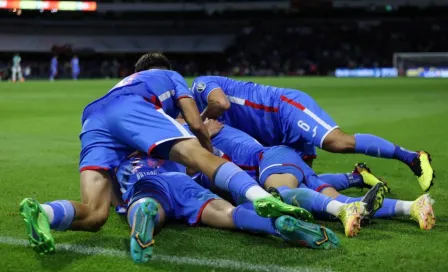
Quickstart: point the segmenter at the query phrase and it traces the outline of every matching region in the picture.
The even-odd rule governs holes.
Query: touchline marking
[[[262,265],[230,260],[224,259],[213,259],[186,257],[175,256],[169,255],[155,254],[151,260],[184,265],[191,265],[211,267],[225,269],[267,272],[331,272],[331,269],[319,269],[304,267],[286,267],[274,265]],[[56,250],[72,252],[79,254],[90,255],[98,255],[110,257],[129,258],[130,262],[131,260],[129,253],[121,250],[109,249],[98,247],[91,247],[73,244],[56,244]],[[0,244],[15,246],[24,246],[29,247],[28,241],[24,239],[19,239],[12,237],[0,236]]]

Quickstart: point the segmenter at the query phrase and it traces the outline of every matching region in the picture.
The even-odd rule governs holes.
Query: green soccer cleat
[[[159,206],[154,200],[150,199],[146,199],[143,203],[141,203],[135,214],[134,220],[132,225],[130,245],[130,250],[132,258],[135,263],[144,263],[148,262],[151,258],[153,253],[153,247],[154,243],[153,234],[155,226],[155,221],[158,211]]]
[[[312,248],[317,249],[326,249],[337,248],[339,244],[339,240],[337,236],[329,229],[319,225],[302,221],[294,218],[290,216],[285,215],[280,217],[276,219],[275,224],[275,228],[279,233],[281,238],[282,238],[289,243],[295,246]]]
[[[314,218],[310,212],[302,208],[290,205],[287,204],[276,198],[272,196],[258,199],[253,202],[255,210],[257,214],[263,217],[271,218],[275,218],[279,217],[283,215],[289,215],[307,222],[315,222]]]
[[[50,226],[48,217],[46,213],[43,209],[41,205],[36,200],[29,198],[25,198],[20,204],[20,212],[25,222],[28,235],[28,239],[30,244],[34,251],[41,255],[48,254],[53,254],[55,251],[55,243],[50,231]]]
[[[436,220],[433,209],[434,200],[430,196],[429,194],[425,194],[416,199],[412,205],[410,214],[412,219],[418,222],[420,229],[425,230],[429,230],[433,228]]]

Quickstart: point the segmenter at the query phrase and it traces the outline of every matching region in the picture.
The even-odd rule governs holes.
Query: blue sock
[[[129,225],[131,228],[134,221],[134,219],[137,209],[144,203],[142,202],[140,204],[134,205],[130,210],[129,208],[128,213],[127,220]],[[157,214],[155,221],[155,225],[157,225],[157,223],[159,220],[159,214]]]
[[[318,175],[318,178],[324,182],[330,185],[338,191],[344,190],[353,187],[362,187],[363,185],[363,180],[361,175],[354,173],[347,173],[343,174],[324,174]]]
[[[390,199],[386,198],[385,200],[384,198],[383,206],[377,211],[373,217],[376,218],[394,217],[396,215],[395,211],[396,203],[397,205],[397,200],[393,199]]]
[[[70,201],[64,200],[58,200],[53,202],[45,203],[45,204],[51,207],[53,211],[53,219],[50,223],[50,228],[59,231],[64,231],[68,229],[71,225],[74,219],[75,215],[75,210],[73,206]]]
[[[311,212],[319,219],[330,219],[331,215],[326,212],[327,205],[333,200],[332,198],[307,188],[299,188],[291,189],[285,186],[277,188],[286,204],[292,205],[293,199],[296,199],[299,203],[301,208],[303,208]]]
[[[214,178],[215,185],[219,188],[233,193],[238,193],[242,197],[246,197],[246,193],[251,187],[255,186],[259,186],[255,180],[253,179],[245,172],[232,162],[227,162],[222,165],[215,171]]]
[[[395,145],[388,141],[377,136],[368,134],[355,134],[355,153],[359,153],[375,157],[388,158],[393,158],[395,150]]]
[[[416,152],[405,149],[397,145],[395,147],[393,158],[397,159],[409,165],[414,159],[414,158],[418,156],[418,153]]]
[[[354,198],[346,196],[341,194],[341,195],[338,196],[334,199],[336,200],[343,203],[349,203],[361,201],[362,197],[360,197]]]
[[[262,233],[274,235],[278,236],[274,223],[274,219],[265,218],[257,215],[251,202],[247,202],[238,206],[234,209],[232,214],[234,223],[237,228],[242,230],[249,231],[255,233]]]

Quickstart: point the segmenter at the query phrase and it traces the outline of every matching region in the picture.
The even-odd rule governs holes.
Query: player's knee
[[[354,151],[355,147],[355,139],[353,135],[350,135],[343,132],[339,129],[335,129],[327,135],[327,136],[324,140],[322,148],[327,151],[331,152],[340,153],[350,153]]]
[[[85,229],[88,231],[92,232],[96,232],[100,231],[107,221],[108,217],[108,214],[101,213],[99,212],[94,212],[96,213],[92,213],[85,221]]]
[[[202,147],[197,139],[191,138],[192,139],[181,140],[177,141],[173,146],[170,151],[169,156],[170,160],[177,161],[175,162],[181,163],[196,170],[197,170],[197,158],[205,158],[208,156],[213,155]]]
[[[296,188],[299,186],[299,182],[297,178],[293,175],[288,173],[286,174],[273,174],[269,176],[266,180],[264,184],[264,188],[268,189],[266,188],[272,187],[277,188],[285,186],[291,188]]]

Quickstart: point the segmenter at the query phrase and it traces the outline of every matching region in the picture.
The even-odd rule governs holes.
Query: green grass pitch
[[[167,226],[156,238],[155,259],[146,265],[134,265],[128,254],[129,230],[125,220],[113,213],[104,228],[97,233],[68,232],[55,234],[59,249],[56,255],[39,257],[24,244],[25,234],[24,225],[18,211],[18,203],[25,197],[34,197],[42,202],[58,199],[80,200],[78,174],[80,117],[83,107],[89,102],[105,93],[116,81],[88,81],[26,82],[22,84],[0,83],[0,271],[152,271],[395,271],[448,271],[448,173],[445,168],[448,164],[448,80],[434,79],[347,79],[325,78],[252,78],[255,82],[304,90],[314,97],[345,131],[376,134],[410,149],[423,149],[431,152],[437,176],[431,194],[435,199],[436,227],[430,231],[421,231],[416,223],[404,218],[389,220],[375,220],[375,224],[362,228],[360,235],[349,239],[343,236],[343,227],[337,223],[324,223],[339,235],[342,245],[339,249],[324,251],[288,247],[278,239],[200,227],[190,228],[180,224]],[[357,161],[366,161],[376,174],[387,179],[392,190],[388,197],[413,200],[422,194],[416,179],[405,165],[393,160],[385,160],[357,155],[337,155],[320,151],[315,166],[316,172],[349,172]],[[345,193],[359,197],[363,192],[353,189]]]

